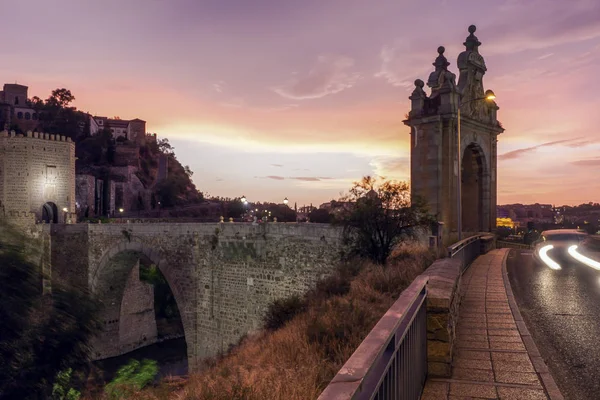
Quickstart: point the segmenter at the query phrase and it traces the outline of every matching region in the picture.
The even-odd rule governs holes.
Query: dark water
[[[155,381],[167,376],[180,376],[188,374],[187,348],[185,338],[181,338],[171,339],[144,347],[120,356],[93,362],[93,365],[100,370],[101,379],[105,382],[110,382],[114,377],[118,369],[133,359],[139,360],[148,359],[156,360],[158,362],[159,370]]]

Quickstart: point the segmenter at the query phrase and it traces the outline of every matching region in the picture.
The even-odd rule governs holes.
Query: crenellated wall
[[[25,136],[14,132],[2,131],[0,135],[0,216],[19,224],[29,224],[42,220],[44,204],[51,203],[58,223],[75,217],[75,146],[71,139],[61,135],[51,135],[46,133],[28,132]]]

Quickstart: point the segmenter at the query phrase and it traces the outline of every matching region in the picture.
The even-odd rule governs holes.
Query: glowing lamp
[[[488,100],[492,100],[496,99],[496,96],[493,91],[488,89],[485,93],[485,99]]]

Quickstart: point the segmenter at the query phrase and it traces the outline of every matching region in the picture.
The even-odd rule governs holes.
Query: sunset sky
[[[76,97],[75,107],[96,115],[146,119],[148,131],[170,139],[179,160],[194,171],[193,180],[199,189],[212,195],[235,197],[246,195],[250,201],[280,201],[287,196],[292,203],[317,205],[337,197],[363,175],[372,174],[406,181],[409,177],[409,129],[402,124],[415,78],[427,80],[439,46],[444,44],[451,71],[458,73],[455,63],[470,24],[475,24],[488,69],[483,85],[497,94],[498,117],[506,130],[498,139],[498,203],[533,202],[572,204],[600,200],[600,2],[596,0],[412,0],[104,0],[100,1],[56,0],[2,1],[0,82],[29,85],[29,95],[45,98],[57,87],[69,88]]]

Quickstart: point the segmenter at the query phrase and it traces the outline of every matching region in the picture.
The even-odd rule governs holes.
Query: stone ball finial
[[[424,86],[424,81],[421,80],[421,79],[417,79],[414,81],[414,85],[419,88],[423,88]]]
[[[443,46],[439,46],[437,50],[437,51],[440,55],[444,55],[443,54],[445,51],[445,47]]]
[[[474,25],[470,25],[468,28],[468,32],[471,34],[475,33],[476,29],[476,26]]]

